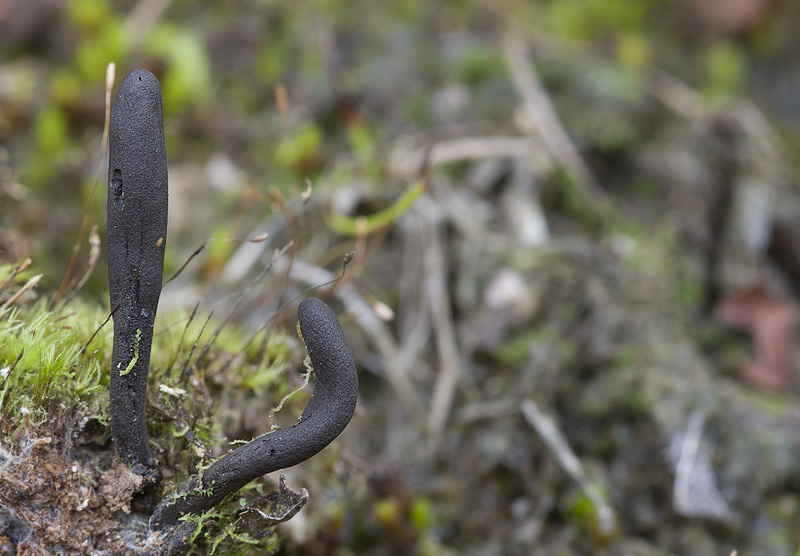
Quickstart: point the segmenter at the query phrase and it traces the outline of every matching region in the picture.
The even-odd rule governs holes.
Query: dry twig
[[[532,399],[525,399],[520,403],[520,408],[525,419],[537,432],[548,447],[556,457],[562,467],[584,492],[591,502],[597,513],[597,521],[602,531],[607,534],[614,531],[616,519],[614,511],[603,498],[595,485],[588,478],[579,460],[550,416],[543,413]]]
[[[596,181],[560,121],[526,53],[527,45],[521,36],[509,33],[504,40],[504,51],[513,82],[524,102],[524,107],[530,117],[534,121],[542,140],[552,155],[580,187],[586,192],[595,196],[601,194]]]
[[[0,291],[2,291],[8,283],[9,283],[18,275],[28,267],[32,262],[30,258],[26,258],[20,265],[16,266],[2,282],[0,282]]]
[[[72,289],[67,293],[63,299],[63,303],[66,303],[76,295],[85,284],[91,275],[95,267],[100,255],[100,249],[101,241],[98,232],[98,226],[94,225],[91,230],[89,238],[90,248],[90,257],[88,262],[82,275]]]
[[[540,166],[552,165],[550,157],[544,150],[544,146],[539,139],[531,137],[469,137],[437,142],[430,147],[408,150],[400,146],[393,148],[389,158],[389,166],[392,173],[397,175],[406,176],[417,175],[420,167],[428,155],[427,166],[430,168],[467,160],[478,160],[503,157],[536,158]]]
[[[14,305],[22,299],[32,288],[36,286],[43,275],[39,274],[29,279],[27,283],[15,294],[9,299],[0,307],[0,311]]]
[[[427,298],[433,323],[440,366],[435,385],[428,421],[429,432],[435,439],[443,432],[452,405],[454,392],[463,366],[459,353],[447,289],[447,273],[445,267],[445,259],[440,234],[435,215],[422,214],[421,218],[425,223],[425,283]],[[423,213],[431,211],[419,211]]]

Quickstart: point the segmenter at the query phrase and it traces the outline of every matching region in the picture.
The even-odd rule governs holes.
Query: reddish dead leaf
[[[774,4],[774,0],[695,0],[695,6],[706,23],[716,30],[729,34],[738,35],[752,30],[767,17]]]
[[[791,339],[792,328],[797,316],[794,306],[788,302],[771,296],[758,286],[733,292],[725,296],[716,307],[715,314],[723,323],[749,333],[755,343],[756,353],[756,360],[745,365],[741,372],[745,379],[764,388],[777,391],[783,391],[791,387],[792,380]]]

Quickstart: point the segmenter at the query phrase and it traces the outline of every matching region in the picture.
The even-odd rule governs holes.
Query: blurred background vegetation
[[[653,435],[668,443],[694,407],[689,401],[656,408],[664,390],[623,378],[587,393],[583,384],[525,381],[539,345],[556,349],[538,363],[583,373],[609,368],[624,371],[661,356],[634,332],[599,318],[592,332],[579,328],[594,307],[682,329],[702,366],[748,390],[733,370],[749,348],[749,337],[722,332],[712,309],[727,288],[753,286],[752,280],[723,277],[725,229],[715,218],[716,193],[702,184],[726,172],[759,177],[776,188],[771,214],[793,214],[800,135],[800,3],[782,0],[467,0],[427,1],[247,0],[199,3],[182,0],[0,0],[0,261],[34,260],[41,291],[54,292],[63,278],[88,205],[88,224],[104,227],[106,186],[102,140],[106,64],[116,63],[116,82],[138,66],[151,70],[162,81],[170,179],[170,226],[165,277],[176,270],[209,238],[243,238],[269,230],[275,249],[296,241],[290,255],[340,273],[340,257],[353,248],[361,261],[347,278],[374,307],[379,299],[399,316],[388,325],[399,349],[394,352],[366,333],[356,333],[354,348],[366,376],[362,422],[363,439],[345,435],[344,472],[329,459],[301,477],[313,498],[286,533],[297,553],[473,553],[728,554],[794,554],[799,545],[800,477],[785,464],[760,491],[742,495],[742,482],[758,465],[754,443],[726,478],[744,508],[735,521],[672,512],[670,458],[651,461],[632,448]],[[518,398],[548,392],[554,413],[578,427],[569,441],[602,480],[605,495],[621,512],[613,532],[599,531],[584,491],[570,487],[517,411]],[[224,292],[254,268],[239,257],[264,257],[230,242],[210,242],[163,304],[190,308],[209,291]],[[446,314],[461,348],[455,361],[430,337],[411,342],[414,320],[407,301],[440,268]],[[549,143],[548,129],[524,111],[514,45],[520,44],[581,164],[570,166]],[[484,313],[489,286],[517,292],[515,279],[537,284],[529,314]],[[655,473],[667,479],[616,484],[611,462],[629,456],[631,473]],[[716,409],[703,409],[718,421],[713,442],[726,447],[735,424]],[[796,419],[795,399],[767,397],[768,415]],[[105,272],[97,271],[84,288],[85,295],[107,304]],[[360,229],[357,217],[389,212],[398,225]],[[436,374],[449,365],[470,368],[455,386],[442,385]],[[611,328],[609,354],[574,335],[601,336]],[[760,114],[758,134],[740,122],[741,105]],[[767,138],[775,158],[738,153]],[[780,463],[797,454],[797,439],[780,438]],[[405,380],[384,369],[392,353],[410,373]],[[440,232],[429,237],[409,231],[427,217]],[[688,167],[709,169],[687,188],[680,187]],[[535,230],[519,226],[509,205],[528,206],[534,211],[520,217]],[[442,162],[430,145],[467,149]],[[332,275],[293,276],[288,269],[284,278],[317,285]],[[258,326],[266,301],[238,319]],[[434,315],[420,329],[438,337],[444,325]],[[408,257],[425,258],[418,274],[404,271]],[[314,202],[302,211],[298,199],[311,183]],[[562,476],[549,488],[529,486],[551,476]],[[618,387],[625,391],[625,410],[609,392]],[[580,428],[595,417],[604,423],[602,431]],[[746,402],[736,418],[760,413]],[[505,399],[512,409],[482,404]],[[480,139],[473,151],[458,140]],[[574,172],[584,164],[591,179]]]
[[[691,1],[560,0],[556,2],[442,2],[434,6],[414,0],[383,3],[334,1],[198,3],[182,1],[39,0],[32,2],[5,0],[0,7],[0,129],[3,203],[2,256],[6,261],[30,254],[49,270],[47,280],[56,280],[58,266],[93,185],[103,119],[103,76],[107,62],[117,63],[118,80],[131,69],[144,66],[158,74],[163,86],[170,162],[217,170],[220,177],[204,190],[222,214],[229,212],[244,189],[262,193],[272,186],[282,190],[336,171],[337,156],[349,153],[367,177],[380,178],[380,154],[403,134],[425,134],[432,139],[447,133],[457,124],[487,129],[506,127],[516,99],[499,46],[500,35],[512,28],[542,44],[541,70],[561,115],[585,152],[598,155],[600,164],[645,142],[658,113],[643,97],[648,71],[658,67],[697,90],[712,107],[745,94],[763,103],[780,130],[797,134],[797,41],[794,30],[798,10],[792,3],[769,0]],[[93,205],[92,221],[101,221],[102,199]],[[226,177],[225,168],[241,170],[238,181]],[[275,96],[280,90],[285,103],[283,114]]]

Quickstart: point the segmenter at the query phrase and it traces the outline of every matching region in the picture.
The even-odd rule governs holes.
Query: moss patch
[[[63,553],[76,554],[140,554],[158,547],[158,535],[148,534],[149,501],[137,496],[142,479],[115,455],[108,427],[107,405],[113,329],[106,321],[107,309],[80,297],[52,310],[48,299],[31,296],[0,312],[0,549],[19,554]],[[168,496],[183,486],[187,478],[230,447],[224,437],[243,438],[269,429],[270,400],[281,399],[285,371],[301,362],[297,340],[278,332],[244,340],[245,334],[233,324],[222,326],[207,316],[172,311],[157,319],[148,398],[148,425],[155,455],[166,476],[157,495]],[[240,516],[270,515],[277,502],[285,504],[293,493],[284,486],[270,498],[260,480],[198,519],[199,524],[191,544],[209,553],[232,554],[271,551],[276,545],[273,522],[260,522],[257,532],[237,524]],[[23,271],[0,288],[0,306],[28,279]],[[245,400],[257,401],[259,410],[245,412]],[[11,267],[0,267],[0,283],[11,274]]]

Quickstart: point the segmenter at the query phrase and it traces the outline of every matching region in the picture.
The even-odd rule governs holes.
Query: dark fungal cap
[[[167,176],[163,128],[163,105],[161,89],[158,79],[147,70],[137,69],[128,74],[122,81],[114,102],[110,127],[110,141],[112,145],[116,143],[121,149],[111,148],[111,152],[122,166],[113,170],[121,170],[123,180],[136,174],[136,164],[141,165],[138,170],[144,170],[149,164],[155,167],[144,175],[148,180],[148,187],[160,188],[166,186],[165,180],[159,178],[162,173]]]
[[[152,130],[163,126],[162,92],[158,79],[150,72],[144,69],[137,69],[128,74],[122,81],[114,102],[114,107],[122,118],[118,118],[118,123],[124,126],[130,131],[141,130]]]
[[[119,90],[119,94],[143,94],[149,97],[155,94],[161,99],[161,89],[158,79],[149,71],[145,69],[136,69],[131,72],[124,78]]]

